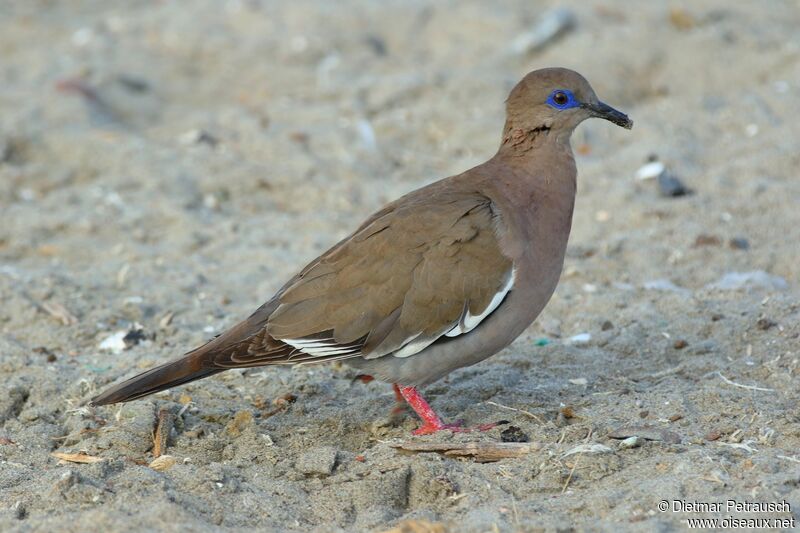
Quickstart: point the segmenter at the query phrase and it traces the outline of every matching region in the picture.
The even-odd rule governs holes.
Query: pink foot
[[[444,430],[448,430],[454,432],[460,432],[469,431],[457,423],[455,424],[444,424],[434,425],[425,423],[420,427],[412,432],[413,435],[425,435],[432,434],[439,431]]]
[[[412,432],[415,435],[425,435],[434,433],[441,430],[448,430],[455,433],[467,433],[475,431],[480,432],[488,431],[498,426],[498,423],[491,423],[483,424],[471,427],[463,427],[463,421],[459,421],[453,424],[441,424],[437,426],[425,424]]]

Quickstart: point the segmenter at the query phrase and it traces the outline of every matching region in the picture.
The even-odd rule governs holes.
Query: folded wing
[[[500,305],[514,284],[513,263],[501,253],[497,235],[503,225],[490,199],[478,194],[463,193],[442,202],[441,198],[421,196],[418,200],[392,204],[371,218],[349,239],[343,241],[307,267],[281,290],[275,298],[244,323],[229,332],[214,341],[213,364],[219,367],[252,366],[317,362],[356,357],[374,358],[389,355],[405,357],[415,354],[442,338],[467,334]]]

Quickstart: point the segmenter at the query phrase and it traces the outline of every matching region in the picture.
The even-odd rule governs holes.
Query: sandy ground
[[[377,531],[416,525],[425,531],[682,530],[688,517],[800,517],[800,369],[800,266],[800,143],[800,15],[795,2],[670,2],[566,1],[575,23],[559,37],[533,47],[530,32],[555,5],[543,2],[269,2],[256,0],[169,2],[5,0],[0,9],[0,531]],[[506,92],[527,71],[552,64],[572,67],[586,75],[604,100],[630,113],[636,124],[632,133],[599,121],[584,124],[574,138],[579,170],[579,197],[563,281],[542,317],[506,351],[477,366],[459,371],[423,390],[444,416],[474,424],[507,419],[532,444],[529,454],[487,463],[438,454],[399,451],[394,445],[412,442],[499,442],[510,424],[482,434],[410,437],[418,422],[409,411],[390,417],[394,396],[386,383],[351,383],[356,372],[342,365],[233,371],[127,405],[90,409],[84,403],[104,386],[192,348],[254,310],[292,274],[389,199],[487,159],[497,148]],[[660,500],[716,502],[728,500],[789,503],[792,513],[659,512]],[[635,173],[654,154],[694,193],[674,198],[661,196],[656,180],[635,180]],[[175,418],[165,452],[177,462],[165,470],[150,468],[158,411]],[[99,348],[110,336],[140,327],[123,351]],[[104,458],[93,465],[58,461],[52,452]]]

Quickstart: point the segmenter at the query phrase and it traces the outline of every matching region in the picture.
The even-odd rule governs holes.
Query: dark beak
[[[605,119],[617,125],[627,129],[631,129],[633,125],[633,121],[625,114],[602,102],[598,102],[594,104],[582,104],[581,106],[588,110],[592,116]]]

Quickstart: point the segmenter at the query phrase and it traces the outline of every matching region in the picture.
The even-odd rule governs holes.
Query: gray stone
[[[307,451],[300,455],[295,464],[295,468],[300,472],[307,475],[318,475],[327,476],[332,473],[336,465],[337,455],[337,449],[330,447],[318,447]]]

